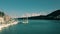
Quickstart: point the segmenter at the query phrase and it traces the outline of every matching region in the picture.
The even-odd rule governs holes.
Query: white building
[[[2,17],[0,17],[0,24],[3,24],[4,22],[4,18]]]

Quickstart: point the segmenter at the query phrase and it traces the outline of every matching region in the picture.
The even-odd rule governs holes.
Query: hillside
[[[43,19],[54,20],[60,20],[60,10],[55,10],[57,11],[54,11],[51,13],[47,15],[43,15],[37,16],[28,17],[28,19]],[[17,18],[20,19],[24,19],[22,18]],[[24,18],[26,18],[25,16]]]
[[[0,23],[2,21],[6,21],[10,20],[10,16],[6,15],[4,12],[0,11]]]
[[[60,14],[60,10],[57,10],[47,15],[49,17],[54,17],[52,18],[59,16]]]

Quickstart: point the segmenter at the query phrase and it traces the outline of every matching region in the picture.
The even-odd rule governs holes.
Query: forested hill
[[[54,20],[60,20],[60,10],[55,10],[57,11],[54,11],[47,15],[43,15],[37,16],[28,17],[28,19],[43,19]],[[20,19],[24,19],[22,18],[17,18]],[[26,18],[25,16],[24,18]]]

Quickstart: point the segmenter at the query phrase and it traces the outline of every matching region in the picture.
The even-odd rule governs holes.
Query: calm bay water
[[[29,20],[29,23],[27,24],[20,24],[20,23],[16,25],[11,26],[2,30],[1,32],[0,30],[0,34],[60,34],[60,20]]]

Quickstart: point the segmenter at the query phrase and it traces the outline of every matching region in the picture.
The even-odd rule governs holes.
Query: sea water
[[[60,20],[27,20],[30,22],[28,24],[24,24],[19,22],[17,25],[14,25],[4,29],[0,31],[0,34],[60,34]],[[21,21],[20,19],[19,21]]]

